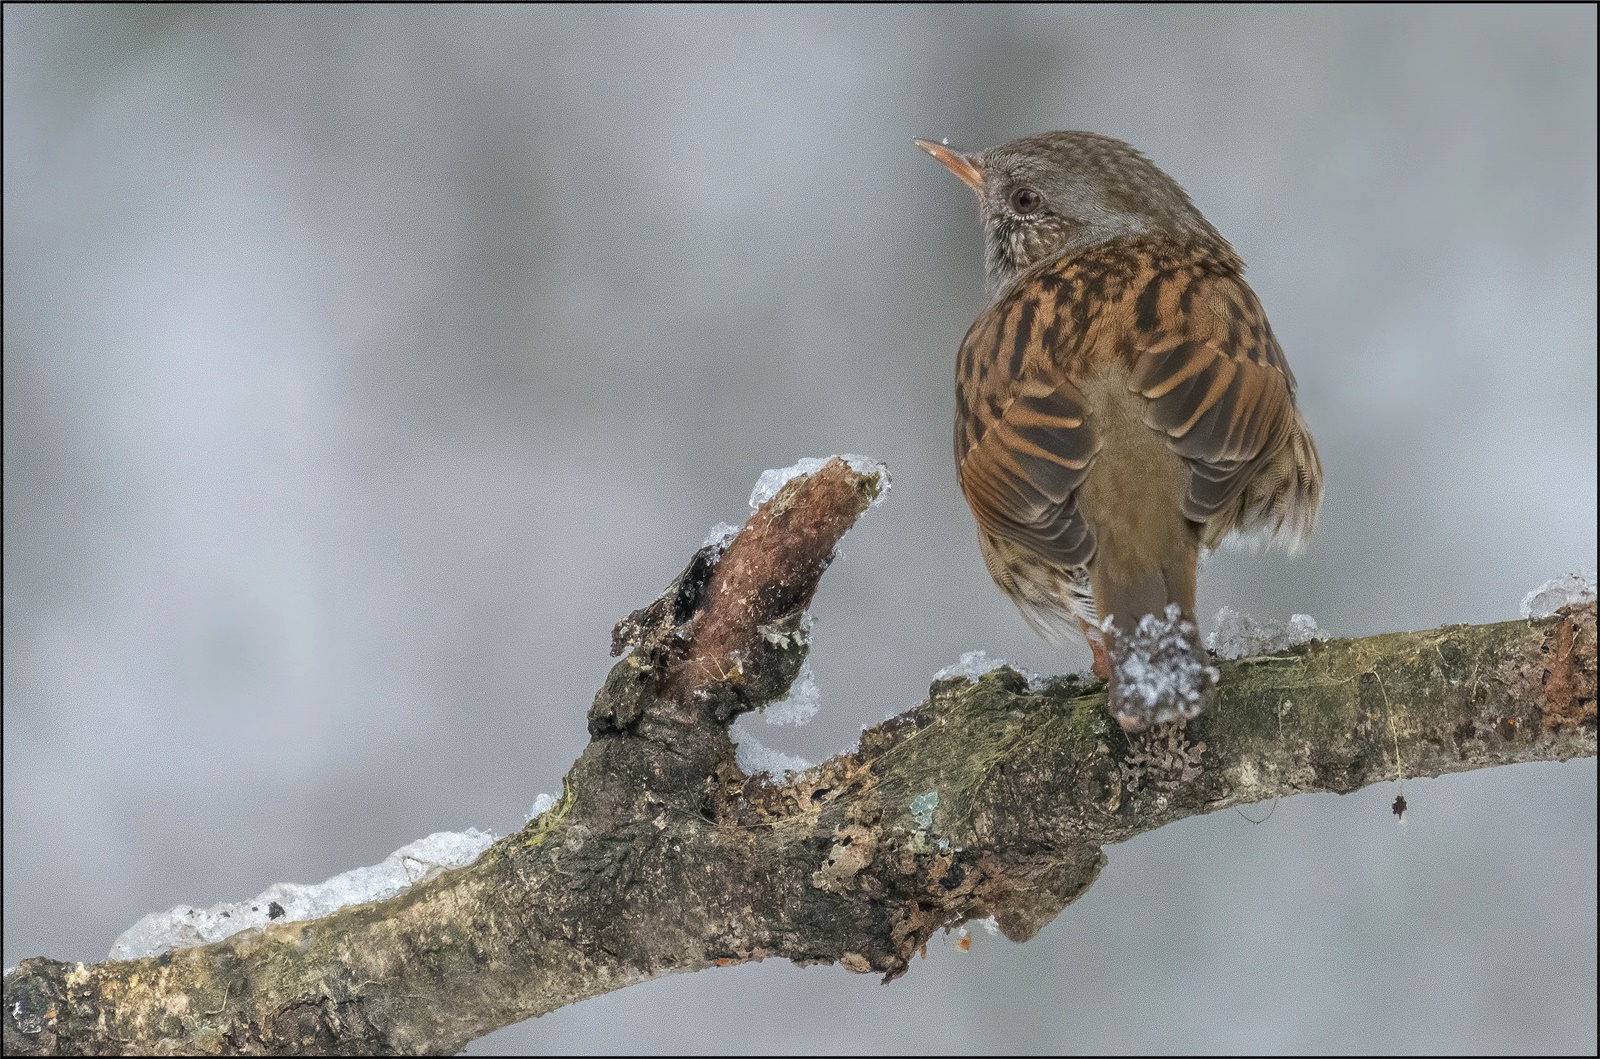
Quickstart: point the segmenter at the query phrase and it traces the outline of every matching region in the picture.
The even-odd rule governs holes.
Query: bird
[[[1198,557],[1234,533],[1301,551],[1316,527],[1322,495],[1322,470],[1314,441],[1296,402],[1296,382],[1238,255],[1176,181],[1128,143],[1095,132],[1061,131],[1031,136],[968,154],[925,138],[913,141],[976,192],[984,230],[987,307],[968,330],[957,357],[954,446],[958,481],[975,519],[985,567],[1036,632],[1057,645],[1083,634],[1094,653],[1094,674],[1108,681],[1108,706],[1122,728],[1130,733],[1197,716],[1213,703],[1218,673],[1203,649],[1194,619]]]

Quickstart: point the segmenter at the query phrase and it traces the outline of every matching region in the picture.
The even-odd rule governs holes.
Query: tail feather
[[[1091,574],[1109,648],[1111,667],[1109,692],[1112,712],[1125,730],[1141,731],[1153,725],[1194,717],[1205,710],[1213,700],[1218,671],[1208,664],[1193,617],[1196,555],[1192,550],[1167,565],[1132,577],[1113,569],[1093,569]]]
[[[1206,710],[1214,699],[1218,670],[1207,662],[1194,621],[1184,617],[1177,604],[1169,604],[1161,616],[1145,614],[1132,630],[1116,633],[1111,648],[1110,696],[1112,712],[1125,731],[1141,731],[1152,726],[1190,718]]]

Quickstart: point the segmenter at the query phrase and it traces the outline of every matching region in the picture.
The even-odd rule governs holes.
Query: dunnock
[[[959,481],[975,517],[987,569],[1037,632],[1058,643],[1077,630],[1091,641],[1098,674],[1109,678],[1111,709],[1124,729],[1136,730],[1201,713],[1213,696],[1217,670],[1208,665],[1194,624],[1197,558],[1232,532],[1259,531],[1297,551],[1315,527],[1323,484],[1316,448],[1295,402],[1295,381],[1234,250],[1194,206],[1178,184],[1127,143],[1088,132],[1052,132],[966,155],[926,140],[915,141],[977,192],[984,226],[989,307],[974,323],[959,349],[954,442]]]

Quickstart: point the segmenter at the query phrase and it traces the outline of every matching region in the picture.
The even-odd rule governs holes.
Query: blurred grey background
[[[910,144],[915,134],[974,148],[1053,128],[1086,128],[1129,139],[1175,176],[1242,254],[1296,373],[1329,478],[1322,531],[1306,556],[1219,554],[1203,576],[1200,604],[1279,618],[1305,610],[1336,636],[1514,618],[1525,590],[1596,559],[1596,18],[1594,8],[869,8],[865,9],[45,8],[4,7],[4,956],[95,960],[145,911],[248,897],[274,881],[319,881],[437,829],[514,829],[578,754],[614,620],[655,596],[719,520],[736,520],[761,469],[845,450],[888,460],[895,493],[851,533],[820,591],[813,659],[824,710],[807,729],[764,729],[773,747],[819,759],[923,696],[930,674],[975,647],[1048,673],[1087,665],[1036,640],[985,575],[949,455],[954,350],[983,303],[980,234],[970,192]],[[471,1051],[1593,1051],[1596,1046],[1596,770],[1592,760],[1409,782],[1405,825],[1388,815],[1394,788],[1285,800],[1262,826],[1219,813],[1115,846],[1098,886],[1025,947],[977,932],[970,953],[939,945],[899,983],[777,962],[657,980],[496,1033]]]

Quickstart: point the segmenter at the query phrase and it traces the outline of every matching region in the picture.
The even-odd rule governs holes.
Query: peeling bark
[[[809,650],[799,624],[838,540],[885,484],[838,461],[787,486],[761,508],[723,554],[704,548],[661,598],[617,625],[613,653],[633,649],[611,671],[588,713],[592,740],[568,775],[558,804],[467,866],[445,872],[387,901],[348,908],[319,920],[280,924],[152,958],[87,965],[30,958],[4,979],[6,1054],[452,1052],[493,1029],[656,976],[773,957],[898,977],[935,930],[993,914],[1009,938],[1028,940],[1091,885],[1105,862],[1102,847],[1191,815],[1303,791],[1353,791],[1367,784],[1521,762],[1595,755],[1595,606],[1569,607],[1553,618],[1313,643],[1283,653],[1223,663],[1218,704],[1200,719],[1129,737],[1109,721],[1103,684],[1067,675],[1036,691],[1013,670],[934,682],[924,703],[863,733],[859,747],[780,783],[746,776],[736,764],[726,725],[739,714],[783,696]]]

